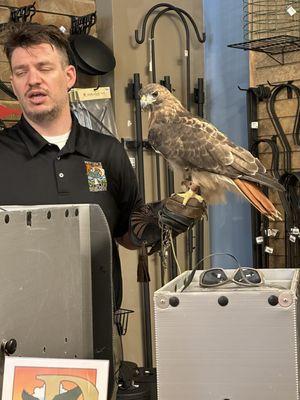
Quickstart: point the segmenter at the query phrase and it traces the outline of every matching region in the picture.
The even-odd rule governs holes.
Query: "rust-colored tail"
[[[273,220],[282,220],[280,212],[276,209],[272,203],[261,191],[256,185],[247,181],[238,179],[234,179],[234,182],[239,190],[255,208],[270,219]]]

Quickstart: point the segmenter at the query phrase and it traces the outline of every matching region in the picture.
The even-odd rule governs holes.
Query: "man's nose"
[[[40,83],[41,81],[41,77],[39,71],[35,69],[33,69],[29,71],[27,77],[28,84],[31,86],[33,86]]]

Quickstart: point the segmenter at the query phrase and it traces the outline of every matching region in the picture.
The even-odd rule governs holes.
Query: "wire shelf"
[[[120,309],[116,311],[115,310],[114,316],[115,324],[116,324],[119,335],[122,336],[126,334],[127,333],[128,323],[129,314],[133,313],[134,312],[133,310],[125,309]]]
[[[291,36],[287,35],[281,35],[272,37],[254,40],[246,42],[233,44],[228,45],[228,47],[236,48],[246,50],[250,50],[262,52],[271,55],[281,54],[287,52],[291,52],[295,51],[300,50],[300,37]]]
[[[288,35],[300,37],[300,0],[243,0],[243,26],[244,40],[249,41],[283,35]]]

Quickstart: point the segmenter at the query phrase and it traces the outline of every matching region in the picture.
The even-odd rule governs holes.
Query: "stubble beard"
[[[42,123],[51,122],[55,120],[59,115],[61,111],[60,107],[56,106],[55,105],[52,109],[40,111],[29,111],[23,110],[25,111],[25,115],[31,120],[36,123]]]
[[[37,111],[39,110],[31,110],[24,106],[23,110],[25,115],[26,116],[33,122],[37,124],[43,124],[52,122],[56,119],[62,114],[65,107],[68,102],[68,98],[66,98],[55,104],[50,108],[43,110]]]

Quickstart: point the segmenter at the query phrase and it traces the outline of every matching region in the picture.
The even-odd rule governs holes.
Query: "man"
[[[69,61],[69,46],[67,38],[57,27],[29,23],[11,26],[4,47],[11,69],[11,83],[22,110],[21,121],[0,137],[1,161],[0,181],[3,188],[0,195],[0,204],[21,205],[75,203],[90,203],[99,204],[104,212],[109,225],[112,237],[127,248],[135,248],[131,243],[128,236],[128,222],[131,211],[140,201],[135,173],[121,144],[114,138],[91,131],[79,125],[75,117],[71,114],[68,93],[76,82],[76,69]],[[113,241],[113,269],[115,293],[115,307],[119,308],[121,301],[121,280],[120,263],[115,241]]]

